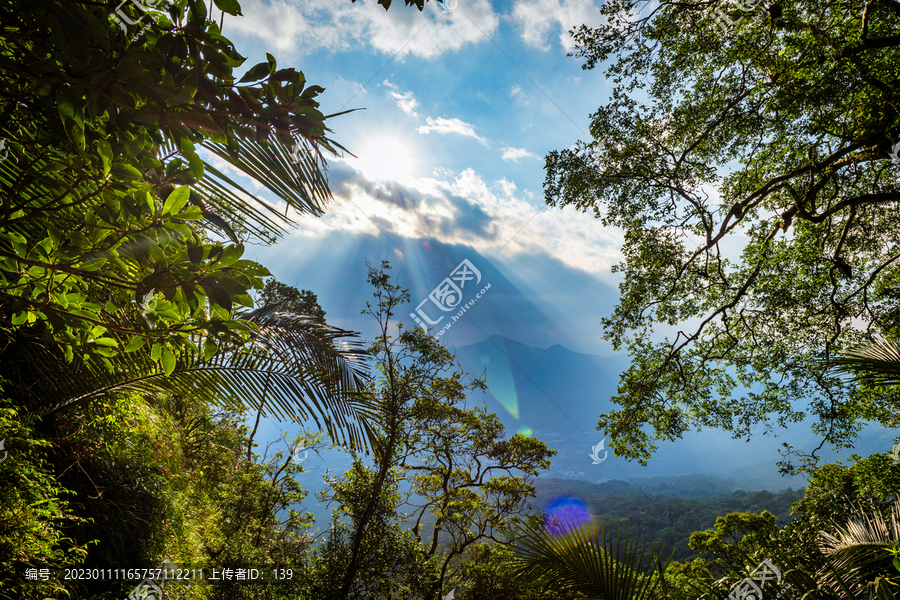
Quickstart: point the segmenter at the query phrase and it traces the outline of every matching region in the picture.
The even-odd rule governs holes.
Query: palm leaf
[[[656,544],[647,554],[645,542],[639,549],[637,540],[629,535],[626,527],[623,538],[620,524],[614,537],[612,530],[606,533],[601,519],[598,526],[594,521],[578,524],[557,517],[547,523],[535,518],[521,524],[512,533],[514,556],[509,566],[509,576],[529,583],[549,585],[566,593],[579,594],[603,600],[641,600],[657,597],[660,579],[654,572],[663,566],[657,566]]]
[[[47,349],[35,353],[36,344],[29,344],[28,376],[22,379],[36,382],[24,395],[34,416],[45,416],[72,404],[124,392],[179,394],[190,398],[209,400],[240,410],[251,408],[296,421],[312,418],[319,428],[324,428],[335,442],[349,445],[354,448],[367,448],[374,436],[368,423],[376,411],[376,405],[361,393],[366,383],[369,359],[355,333],[316,322],[313,318],[278,311],[275,304],[235,316],[253,326],[248,343],[216,353],[207,361],[202,349],[207,338],[198,335],[192,341],[195,346],[179,355],[173,372],[167,377],[158,361],[152,359],[149,344],[131,353],[120,352],[107,359],[111,369],[98,360],[76,358],[72,363],[64,365],[57,354]]]
[[[234,138],[234,149],[222,143],[204,141],[203,146],[219,158],[268,189],[287,205],[283,214],[274,205],[256,198],[253,194],[208,161],[203,161],[204,175],[193,187],[201,201],[197,202],[207,215],[207,223],[229,234],[222,223],[208,217],[214,215],[233,224],[238,224],[258,238],[266,240],[271,235],[279,236],[286,226],[296,225],[296,221],[289,217],[289,210],[318,217],[324,214],[324,207],[332,198],[326,174],[326,163],[320,151],[320,146],[335,153],[344,148],[326,139],[320,139],[313,143],[302,137],[295,139],[294,147],[287,147],[274,135],[268,141],[260,141]],[[168,145],[167,150],[172,151],[174,146]]]
[[[886,550],[890,545],[900,542],[900,499],[897,499],[891,509],[890,524],[876,507],[866,508],[858,504],[846,523],[835,527],[835,533],[820,532],[820,549],[829,557],[835,571],[841,573],[847,581],[863,582],[881,597],[882,584],[877,582],[880,576],[897,573],[892,564],[892,556]],[[833,578],[828,577],[826,583]]]
[[[881,385],[895,385],[900,383],[900,343],[889,341],[883,338],[876,338],[875,340],[862,344],[844,355],[832,359],[826,363],[828,366],[852,375],[861,381]]]

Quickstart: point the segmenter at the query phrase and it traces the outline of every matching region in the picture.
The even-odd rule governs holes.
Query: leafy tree
[[[726,567],[728,571],[735,566],[743,563],[743,559],[747,554],[756,554],[775,530],[775,517],[766,510],[758,515],[751,513],[732,513],[716,519],[715,529],[696,532],[691,535],[689,543],[693,550],[717,557],[711,562],[703,564],[713,571],[721,571],[720,567]]]
[[[297,419],[311,416],[354,446],[364,445],[363,414],[349,397],[361,381],[361,355],[348,332],[325,326],[322,312],[305,319],[276,314],[271,306],[248,312],[253,303],[248,291],[261,288],[267,269],[243,258],[242,238],[273,241],[293,218],[258,200],[211,164],[210,155],[256,180],[283,199],[294,214],[320,215],[330,197],[321,150],[336,153],[342,148],[331,140],[315,98],[323,88],[306,85],[302,72],[278,68],[272,56],[237,80],[233,71],[245,61],[207,16],[204,1],[169,2],[165,10],[145,14],[132,2],[115,8],[71,0],[44,0],[37,3],[12,2],[4,13],[0,47],[5,76],[0,84],[0,132],[6,147],[0,167],[0,328],[4,339],[0,373],[11,381],[7,392],[34,417],[113,392],[135,389],[217,397],[229,405],[262,407],[263,396],[272,395],[274,412]],[[216,231],[233,239],[230,243],[209,240]],[[221,8],[238,15],[238,2],[228,1]],[[131,21],[146,26],[128,32]]]
[[[900,191],[890,152],[900,133],[896,82],[900,73],[900,5],[895,1],[824,3],[801,0],[776,3],[779,10],[745,12],[728,0],[650,3],[643,0],[614,0],[603,4],[604,25],[573,31],[586,70],[611,59],[605,72],[615,85],[609,102],[592,115],[591,140],[547,155],[545,191],[548,205],[593,212],[604,225],[624,232],[623,262],[613,269],[622,275],[619,304],[603,323],[606,338],[633,357],[613,400],[622,407],[601,416],[598,425],[614,442],[616,454],[645,463],[656,449],[655,439],[674,440],[693,428],[716,427],[744,437],[756,428],[774,429],[815,415],[814,432],[834,447],[850,447],[862,423],[873,420],[887,425],[896,419],[896,397],[862,393],[814,359],[831,357],[873,334],[900,331],[900,252]],[[814,464],[817,452],[800,457]],[[653,334],[671,330],[663,342]]]
[[[308,290],[298,290],[294,287],[281,283],[273,278],[266,281],[260,300],[261,305],[279,304],[282,310],[296,314],[313,317],[317,322],[324,323],[326,313],[319,304],[316,294]]]
[[[378,376],[365,391],[379,408],[374,421],[376,440],[371,468],[356,455],[353,468],[341,479],[331,482],[332,491],[322,498],[340,504],[339,515],[350,519],[345,560],[339,588],[328,593],[339,599],[353,594],[382,592],[386,573],[407,582],[408,588],[429,597],[445,594],[457,586],[455,574],[469,547],[483,540],[505,541],[498,536],[500,527],[526,510],[526,500],[535,494],[532,479],[540,469],[549,468],[552,452],[539,440],[518,434],[504,440],[504,429],[498,418],[482,408],[467,409],[464,402],[469,391],[485,387],[482,379],[467,381],[451,353],[441,346],[436,338],[419,328],[406,330],[399,324],[395,337],[392,330],[395,308],[408,301],[408,292],[390,281],[387,262],[378,271],[370,265],[368,279],[375,289],[375,300],[363,312],[378,321],[379,334],[369,351],[377,360]],[[398,557],[415,555],[415,569],[403,569]],[[400,530],[404,520],[413,527],[411,532]]]
[[[243,329],[229,317],[233,306],[253,306],[247,290],[261,286],[266,269],[242,258],[238,236],[272,241],[293,218],[251,195],[199,154],[213,155],[276,193],[294,213],[319,215],[330,198],[321,151],[337,152],[342,148],[330,140],[316,98],[323,88],[306,85],[304,75],[292,69],[278,69],[272,56],[237,80],[232,71],[245,61],[207,16],[204,1],[190,0],[169,3],[165,11],[144,14],[129,2],[111,13],[108,5],[70,0],[8,1],[0,41],[5,76],[0,84],[0,132],[7,152],[0,166],[0,301],[0,325],[6,335],[55,340],[70,360],[75,352],[109,357],[118,346],[109,333],[148,335],[138,314],[140,301],[158,290],[169,304],[155,311],[153,338],[182,339],[201,327]],[[233,239],[233,243],[210,242],[198,222]],[[145,24],[139,36],[123,30],[126,20]],[[240,13],[237,1],[222,3],[230,14]],[[215,325],[208,323],[202,308],[208,303]]]

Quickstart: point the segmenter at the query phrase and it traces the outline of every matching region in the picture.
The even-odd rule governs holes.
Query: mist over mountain
[[[592,448],[605,439],[595,429],[599,414],[617,408],[609,399],[616,393],[619,373],[628,366],[628,357],[623,355],[605,357],[573,352],[558,344],[544,349],[531,347],[501,336],[492,336],[485,341],[455,349],[461,364],[473,375],[485,373],[489,390],[469,397],[471,403],[483,403],[498,416],[511,433],[531,433],[558,451],[547,476],[595,482],[611,479],[632,480],[650,477],[667,477],[700,474],[732,479],[743,489],[776,491],[789,487],[804,487],[804,479],[781,477],[776,466],[782,442],[786,441],[804,451],[809,451],[819,444],[806,421],[775,431],[778,437],[763,432],[763,428],[749,440],[732,439],[729,434],[719,431],[690,432],[675,442],[661,441],[647,468],[614,456],[615,439],[607,439],[597,456],[603,461],[595,465],[591,457]],[[837,453],[824,449],[819,453],[827,463],[846,458],[854,452],[864,456],[889,449],[893,439],[876,425],[863,429],[854,450]]]

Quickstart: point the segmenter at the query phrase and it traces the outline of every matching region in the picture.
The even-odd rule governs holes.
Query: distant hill
[[[777,524],[790,522],[790,505],[803,497],[803,490],[787,490],[777,493],[766,491],[749,492],[735,488],[734,480],[703,476],[636,479],[632,483],[614,480],[599,484],[540,477],[536,482],[537,494],[531,505],[537,511],[544,511],[550,502],[563,496],[571,496],[583,502],[593,516],[602,519],[605,527],[628,526],[630,535],[636,535],[642,542],[665,544],[665,557],[675,550],[674,559],[684,563],[700,556],[688,546],[690,535],[695,532],[714,528],[716,518],[734,512],[750,512],[758,514],[767,509],[775,516]]]
[[[812,435],[808,422],[793,424],[787,429],[777,429],[778,438],[759,430],[748,440],[736,440],[723,431],[692,431],[674,442],[661,441],[647,468],[616,457],[610,448],[615,446],[615,439],[603,439],[596,427],[599,414],[620,408],[609,401],[616,393],[620,373],[628,367],[628,357],[623,355],[605,357],[573,352],[558,344],[541,350],[500,336],[492,336],[482,342],[454,349],[462,366],[473,375],[486,374],[489,392],[470,396],[469,404],[484,404],[501,419],[510,434],[521,432],[533,434],[558,452],[547,476],[593,482],[615,479],[625,481],[652,478],[697,474],[736,479],[747,490],[777,490],[806,485],[802,478],[781,478],[776,467],[782,442],[786,440],[800,450],[812,450],[821,441]],[[846,459],[854,451],[864,456],[889,449],[893,442],[888,434],[875,426],[862,431],[855,449],[839,454],[827,451],[818,453],[826,463]],[[593,447],[603,440],[605,444],[599,455],[603,460],[595,465],[590,456]]]
[[[673,496],[684,498],[698,498],[733,494],[737,490],[741,489],[735,480],[706,475],[696,474],[676,477],[662,477],[636,478],[632,481],[612,480],[600,483],[593,483],[546,477],[539,478],[538,487],[542,492],[575,494],[583,493],[595,496],[604,496],[638,494]]]

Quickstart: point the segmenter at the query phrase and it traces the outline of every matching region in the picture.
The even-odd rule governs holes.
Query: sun
[[[393,180],[402,182],[411,179],[414,168],[409,145],[392,136],[385,136],[374,139],[366,144],[357,152],[357,159],[348,156],[348,162],[359,170],[371,180]]]

